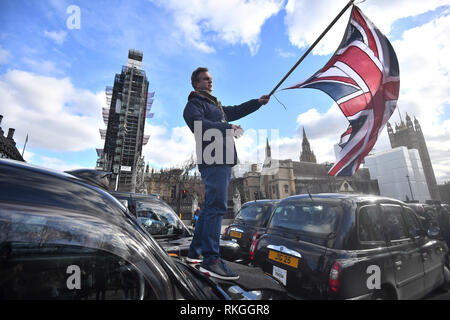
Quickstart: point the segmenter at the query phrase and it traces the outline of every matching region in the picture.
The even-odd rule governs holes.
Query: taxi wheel
[[[372,296],[372,300],[391,300],[393,299],[388,291],[384,289],[380,289],[375,291]]]
[[[388,300],[386,293],[382,290],[377,290],[379,291],[374,292],[372,296],[372,300]]]

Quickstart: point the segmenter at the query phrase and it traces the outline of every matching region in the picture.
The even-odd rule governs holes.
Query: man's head
[[[194,89],[197,90],[204,90],[210,92],[212,92],[213,89],[212,78],[208,71],[208,69],[204,67],[199,67],[192,73],[191,78],[191,83]]]

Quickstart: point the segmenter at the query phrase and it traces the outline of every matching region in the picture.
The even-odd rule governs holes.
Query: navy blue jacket
[[[226,165],[233,166],[238,163],[236,151],[233,138],[227,133],[227,129],[231,129],[231,124],[227,122],[237,120],[259,109],[261,105],[257,99],[250,100],[240,105],[234,106],[219,107],[219,103],[213,99],[209,99],[203,95],[201,95],[194,91],[188,96],[188,101],[184,110],[183,115],[186,123],[190,129],[196,136],[197,152],[197,160],[199,169],[209,166],[220,165]],[[209,129],[216,129],[215,133],[221,132],[223,139],[215,144],[216,140],[213,135],[210,141],[205,133]],[[219,142],[222,146],[222,156],[216,155],[215,150],[212,146],[214,145],[218,146]],[[210,152],[215,161],[211,163],[203,156]],[[201,123],[201,136],[194,131],[196,120],[198,127]],[[233,144],[230,149],[230,142]],[[228,149],[227,146],[227,138],[228,140]]]

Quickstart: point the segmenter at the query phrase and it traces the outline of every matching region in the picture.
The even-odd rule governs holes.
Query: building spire
[[[400,110],[399,106],[397,104],[397,108],[399,115],[400,119],[400,123],[403,124],[403,122]]]
[[[406,114],[406,124],[408,128],[413,130],[414,129],[412,120],[411,119],[409,115],[408,114],[407,112]]]
[[[421,127],[418,120],[417,120],[415,116],[414,117],[414,126],[416,131],[421,131]]]
[[[302,149],[300,157],[300,161],[307,162],[317,163],[316,160],[316,158],[312,150],[311,149],[310,144],[306,135],[305,129],[303,126],[303,132]]]

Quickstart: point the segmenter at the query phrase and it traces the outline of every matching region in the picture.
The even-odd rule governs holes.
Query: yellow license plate
[[[294,268],[298,268],[298,264],[299,260],[298,258],[275,251],[271,250],[269,250],[269,253],[268,258],[274,261],[276,261],[286,265],[288,265]]]
[[[234,231],[230,231],[230,236],[236,238],[240,238],[242,237],[242,233],[240,232]]]

